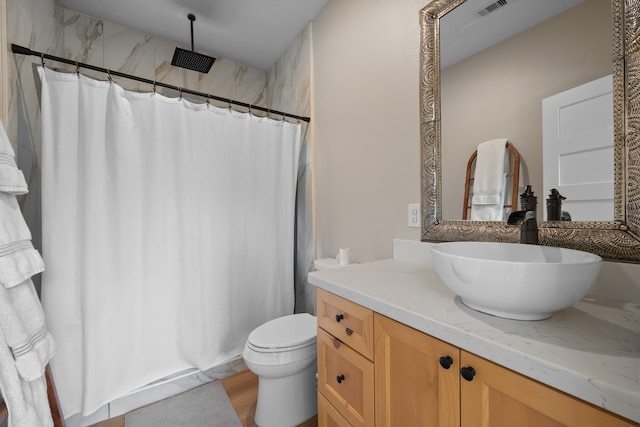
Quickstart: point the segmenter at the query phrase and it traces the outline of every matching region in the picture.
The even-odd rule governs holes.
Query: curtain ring
[[[156,82],[154,79],[153,84],[153,88],[152,88],[154,96],[157,92],[157,89]]]
[[[113,83],[113,80],[111,75],[110,70],[107,70],[108,80],[111,83]]]
[[[79,76],[80,72],[79,71],[79,65],[78,61],[75,61],[76,69],[76,71],[75,69],[77,75]]]
[[[41,63],[42,67],[45,67],[45,62],[44,53],[41,53]]]
[[[179,87],[179,99],[182,100],[183,96],[183,92],[181,87]]]
[[[232,103],[230,99],[228,101],[228,108],[230,114],[232,111]]]
[[[210,94],[207,94],[207,96],[206,103],[208,107],[210,104]]]

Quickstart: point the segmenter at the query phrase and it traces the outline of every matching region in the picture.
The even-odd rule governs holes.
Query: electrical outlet
[[[408,204],[408,227],[413,228],[421,228],[420,204]]]

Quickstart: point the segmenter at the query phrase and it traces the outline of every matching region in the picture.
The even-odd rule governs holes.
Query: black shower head
[[[215,58],[202,54],[198,53],[194,51],[194,45],[193,22],[196,20],[195,15],[189,13],[188,18],[191,23],[191,51],[176,47],[171,64],[172,65],[188,69],[202,73],[208,73],[215,61]]]
[[[215,58],[195,52],[176,47],[171,64],[172,65],[188,69],[202,73],[208,73],[215,61]]]

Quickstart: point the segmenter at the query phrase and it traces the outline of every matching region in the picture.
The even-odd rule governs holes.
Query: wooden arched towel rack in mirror
[[[512,143],[507,142],[506,147],[506,153],[509,157],[509,168],[506,174],[507,183],[510,183],[510,198],[505,198],[505,203],[503,207],[511,210],[507,212],[516,212],[518,205],[519,182],[520,164],[520,155],[518,151]],[[477,158],[478,150],[476,149],[470,157],[467,164],[465,182],[462,219],[465,220],[469,219],[471,210],[472,186],[474,179],[474,171],[475,163]]]

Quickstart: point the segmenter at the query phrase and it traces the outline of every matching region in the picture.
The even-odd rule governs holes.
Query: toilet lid
[[[248,337],[248,342],[254,347],[268,349],[298,347],[308,343],[315,342],[317,333],[316,330],[317,325],[316,321],[316,317],[306,313],[301,313],[282,317],[271,320],[253,330]]]

